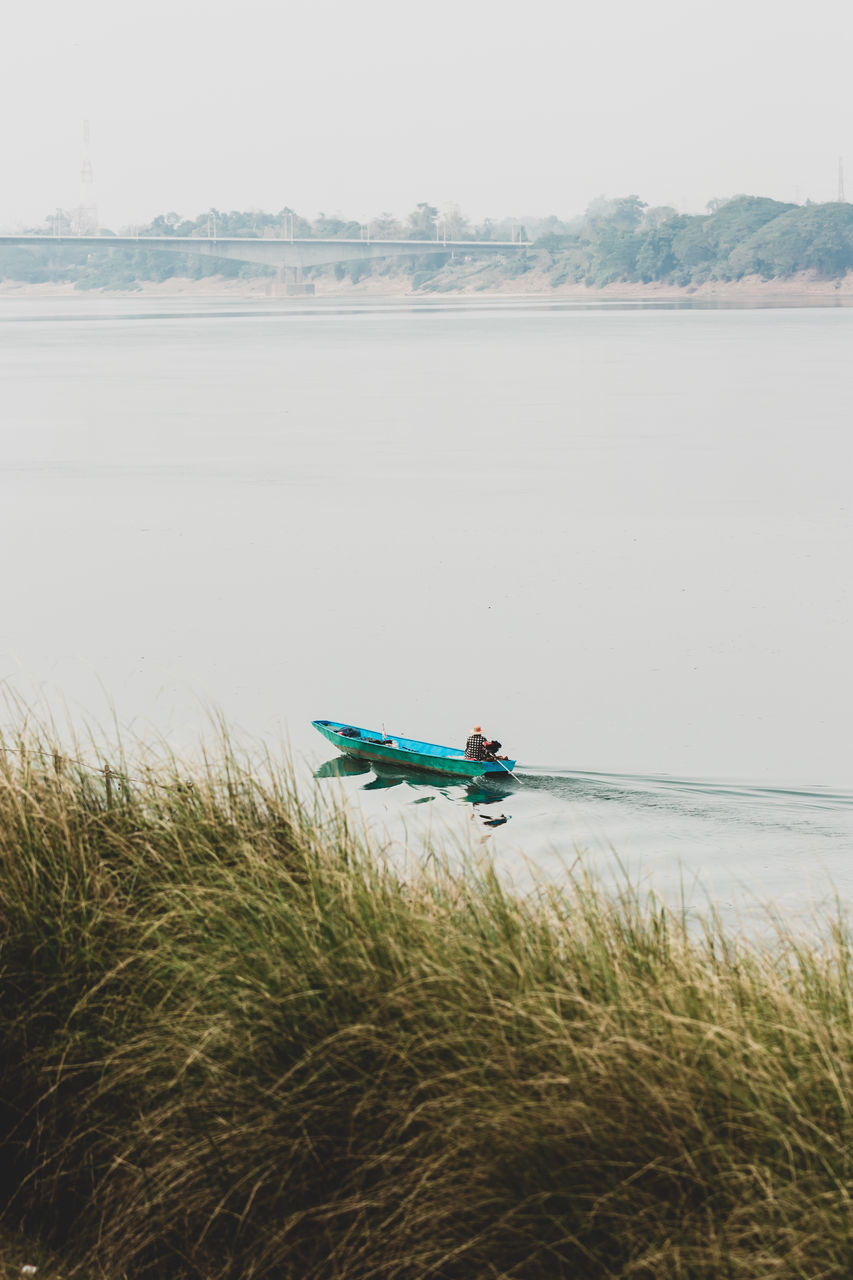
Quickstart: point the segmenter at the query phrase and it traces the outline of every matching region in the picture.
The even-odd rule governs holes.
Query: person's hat
[[[476,733],[481,733],[482,729],[480,725],[475,725],[473,728],[473,732]]]

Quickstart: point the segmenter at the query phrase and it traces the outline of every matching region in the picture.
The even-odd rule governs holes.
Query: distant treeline
[[[170,212],[135,230],[141,235],[331,238],[358,238],[368,231],[371,239],[525,240],[529,251],[503,259],[468,258],[465,254],[351,263],[309,270],[308,276],[336,275],[338,279],[409,273],[414,289],[449,290],[464,286],[486,289],[502,281],[535,270],[555,287],[567,282],[599,287],[621,282],[656,282],[684,286],[756,276],[770,281],[807,271],[832,280],[853,269],[853,205],[842,203],[796,205],[747,195],[711,202],[705,215],[685,215],[668,206],[649,207],[634,194],[616,199],[595,201],[581,218],[565,222],[554,216],[524,221],[487,219],[475,226],[454,205],[442,212],[423,202],[402,222],[385,212],[367,225],[322,213],[312,221],[287,208],[275,213],[210,211],[190,220]],[[0,248],[0,279],[31,282],[70,281],[80,288],[134,289],[142,282],[179,277],[258,277],[272,274],[269,267],[169,253],[111,248],[97,251],[64,243],[45,248]],[[32,229],[48,235],[52,225]],[[105,242],[115,233],[103,230]]]
[[[535,248],[549,252],[561,277],[598,287],[620,281],[645,282],[659,281],[683,286],[712,280],[731,281],[753,274],[768,279],[788,277],[804,270],[829,278],[840,277],[853,268],[853,204],[837,203],[793,205],[762,197],[741,195],[726,201],[712,201],[705,215],[680,215],[670,207],[649,208],[635,196],[595,203],[579,224],[544,232],[537,239]]]

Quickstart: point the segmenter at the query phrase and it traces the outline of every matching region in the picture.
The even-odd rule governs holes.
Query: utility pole
[[[89,120],[83,120],[83,160],[81,170],[81,199],[76,218],[78,235],[87,235],[96,234],[98,230],[98,221],[96,205],[94,195],[94,180],[89,148],[90,144]]]

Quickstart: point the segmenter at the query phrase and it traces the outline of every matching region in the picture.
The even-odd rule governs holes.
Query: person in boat
[[[502,745],[499,741],[487,739],[483,734],[481,726],[475,725],[467,739],[464,753],[466,759],[481,760],[496,760],[505,759],[508,757],[496,755]]]

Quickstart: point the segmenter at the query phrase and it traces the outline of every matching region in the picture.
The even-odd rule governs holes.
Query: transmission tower
[[[94,178],[90,155],[90,139],[89,120],[83,120],[83,160],[81,170],[81,197],[75,220],[78,235],[93,235],[98,233],[98,221],[94,190]]]

